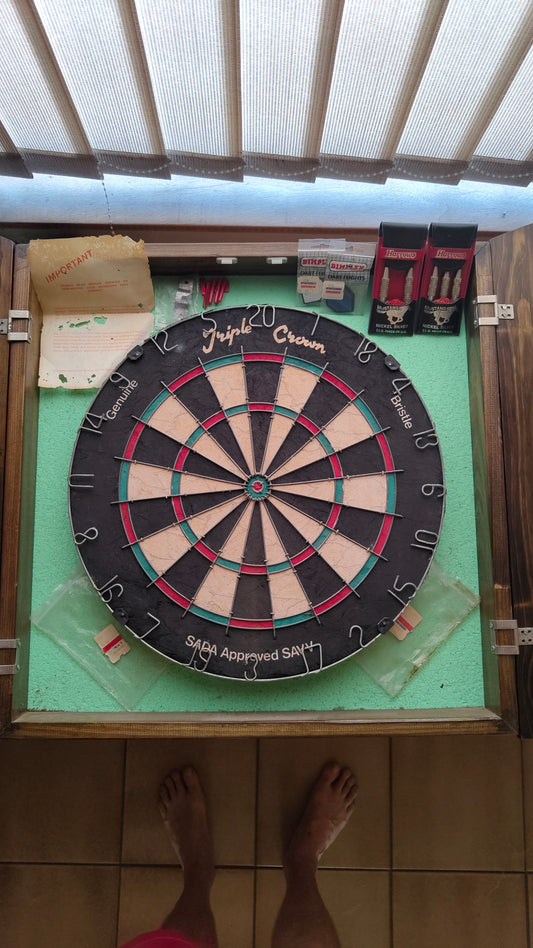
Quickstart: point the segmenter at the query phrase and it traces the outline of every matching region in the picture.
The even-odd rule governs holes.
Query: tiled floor
[[[325,760],[335,758],[354,767],[361,787],[352,821],[325,856],[319,876],[321,890],[346,948],[527,948],[533,943],[528,909],[533,897],[533,743],[506,737],[346,738],[142,741],[0,741],[0,943],[10,948],[113,948],[142,931],[158,927],[178,895],[182,879],[161,826],[156,804],[158,783],[169,769],[191,761],[199,771],[209,799],[218,873],[213,898],[222,948],[266,948],[284,889],[280,861],[283,842],[314,775]]]

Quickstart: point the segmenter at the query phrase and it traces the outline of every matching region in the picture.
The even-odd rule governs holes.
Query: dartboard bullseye
[[[364,336],[328,318],[296,310],[253,305],[192,317],[160,332],[132,350],[99,391],[79,430],[69,475],[71,524],[81,559],[98,593],[119,621],[152,648],[176,662],[215,675],[249,680],[276,679],[319,671],[359,651],[389,629],[423,581],[439,539],[446,493],[438,438],[423,402],[397,362]]]

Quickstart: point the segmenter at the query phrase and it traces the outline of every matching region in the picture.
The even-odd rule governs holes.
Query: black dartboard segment
[[[131,352],[101,388],[79,430],[69,477],[71,519],[74,539],[90,579],[117,619],[150,647],[178,663],[219,676],[251,680],[284,678],[321,670],[348,657],[388,630],[423,581],[439,539],[444,507],[444,478],[438,438],[424,404],[396,361],[366,337],[327,318],[292,309],[254,305],[195,316],[158,333]]]

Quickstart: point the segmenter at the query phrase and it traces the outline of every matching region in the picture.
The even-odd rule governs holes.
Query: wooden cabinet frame
[[[100,714],[27,711],[26,706],[38,407],[37,380],[41,311],[31,284],[25,246],[0,239],[0,319],[11,294],[11,309],[32,312],[32,341],[9,343],[0,335],[0,461],[5,440],[5,475],[3,484],[2,561],[0,576],[0,639],[19,639],[16,674],[0,676],[0,728],[12,736],[89,737],[170,737],[324,735],[330,734],[471,733],[515,732],[528,737],[533,721],[529,708],[529,673],[533,647],[521,648],[518,656],[494,653],[490,621],[516,618],[519,626],[533,625],[531,588],[533,577],[533,488],[526,460],[532,455],[533,279],[528,261],[533,254],[533,226],[486,241],[478,248],[466,318],[481,605],[485,707],[473,708],[379,712],[203,713],[118,713]],[[225,242],[202,240],[196,232],[192,241],[146,244],[153,274],[225,270],[225,264],[216,264],[216,257],[238,257],[240,272],[255,273],[273,272],[266,258],[285,257],[284,272],[294,272],[297,243],[292,233],[285,241],[248,240],[225,233]],[[494,293],[515,307],[515,319],[506,324],[477,326],[476,296]],[[14,663],[14,649],[0,651],[0,663]],[[512,633],[498,633],[498,645],[512,644]],[[13,257],[12,290],[8,294]]]

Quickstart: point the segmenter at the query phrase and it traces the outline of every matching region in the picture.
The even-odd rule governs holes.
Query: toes
[[[335,762],[327,762],[322,769],[319,776],[319,782],[325,784],[333,784],[338,777],[341,769],[339,764]]]
[[[342,788],[342,791],[345,796],[349,794],[353,787],[357,788],[357,782],[355,776],[351,772],[349,778],[345,782]]]
[[[358,792],[358,788],[356,783],[354,782],[347,791],[345,799],[348,806],[352,806],[357,796]]]
[[[181,772],[175,768],[168,776],[167,781],[170,781],[172,788],[172,796],[178,795],[183,792],[184,788]]]
[[[183,791],[183,784],[179,770],[172,770],[165,778],[160,787],[160,798],[166,805],[170,805],[176,796]]]
[[[159,788],[159,799],[161,804],[165,806],[169,805],[171,801],[171,796],[168,787],[164,781]]]
[[[352,773],[350,769],[344,766],[340,772],[335,783],[337,788],[341,793],[345,793],[347,788],[349,784],[354,778]]]
[[[200,790],[200,783],[198,775],[195,769],[191,766],[185,766],[182,770],[180,775],[184,785],[187,790],[191,791]]]

